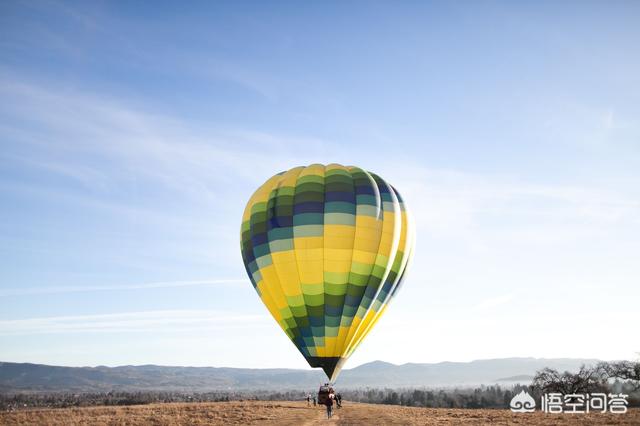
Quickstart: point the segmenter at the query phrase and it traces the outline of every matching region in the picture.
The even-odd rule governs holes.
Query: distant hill
[[[534,377],[533,375],[516,375],[518,376],[514,376],[498,379],[497,382],[503,382],[522,383],[526,383],[532,381]]]
[[[321,370],[223,368],[205,367],[178,367],[149,365],[109,367],[66,367],[24,363],[0,362],[0,392],[64,392],[149,391],[174,391],[197,392],[232,390],[256,390],[313,388],[327,380]],[[336,384],[344,388],[367,387],[440,387],[469,386],[487,384],[529,383],[536,371],[545,367],[561,370],[577,370],[581,364],[593,364],[599,361],[594,359],[551,359],[529,358],[506,358],[466,362],[410,363],[398,365],[380,361],[371,362],[342,372]]]

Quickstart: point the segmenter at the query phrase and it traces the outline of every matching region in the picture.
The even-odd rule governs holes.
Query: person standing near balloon
[[[333,408],[334,394],[332,393],[330,393],[326,399],[325,402],[327,413],[327,418],[331,418],[332,416]]]

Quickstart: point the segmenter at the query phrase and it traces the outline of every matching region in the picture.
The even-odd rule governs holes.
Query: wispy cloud
[[[51,89],[48,84],[38,84],[4,73],[0,78],[0,93],[11,101],[11,110],[7,109],[4,130],[10,134],[14,146],[19,142],[36,146],[47,160],[29,158],[33,165],[40,165],[50,170],[68,174],[69,166],[81,165],[84,179],[93,172],[87,170],[92,164],[97,169],[109,167],[112,178],[127,173],[161,183],[167,187],[201,197],[213,187],[219,190],[224,188],[213,184],[229,183],[240,178],[252,181],[256,179],[255,171],[269,162],[275,163],[271,168],[290,167],[297,157],[304,161],[323,149],[324,141],[302,137],[293,139],[289,136],[270,135],[250,129],[232,129],[222,130],[213,123],[208,127],[142,108],[133,101],[108,95],[89,94],[73,89]],[[32,126],[27,136],[14,127],[17,120],[30,122]],[[63,151],[65,156],[55,155]],[[98,154],[99,162],[93,161]],[[292,150],[291,146],[301,147]]]
[[[207,286],[247,284],[248,279],[219,279],[215,280],[199,280],[177,281],[147,283],[123,285],[97,285],[59,287],[41,287],[0,289],[0,297],[20,295],[53,294],[60,293],[76,293],[102,291],[118,291],[142,289],[172,288],[179,287]]]
[[[272,325],[265,315],[244,315],[235,313],[200,310],[160,310],[154,311],[131,312],[95,315],[62,316],[0,321],[0,336],[35,334],[84,333],[110,333],[133,332],[168,332],[216,329],[226,329],[238,327],[266,327]]]
[[[123,216],[135,217],[142,227],[152,223],[154,229],[177,230],[191,229],[202,236],[215,227],[233,228],[233,233],[221,230],[217,239],[229,242],[236,238],[237,218],[250,191],[272,173],[297,165],[328,159],[327,152],[335,152],[352,159],[349,149],[318,138],[277,135],[253,129],[221,129],[214,123],[209,127],[173,116],[166,116],[131,100],[24,80],[18,76],[5,72],[0,75],[0,93],[8,99],[4,121],[0,120],[0,129],[9,142],[4,155],[25,166],[74,180],[93,191],[74,191],[70,185],[49,186],[47,181],[2,182],[0,189],[52,199],[78,202]],[[396,158],[391,162],[358,154],[361,161],[394,182],[402,182],[401,191],[419,220],[418,228],[434,235],[464,239],[481,249],[483,240],[500,238],[538,243],[564,242],[601,236],[607,229],[631,223],[638,225],[640,203],[629,182],[614,189],[551,183],[522,182],[517,177],[432,169],[420,165],[417,159]],[[184,202],[186,208],[173,210],[166,202],[167,197]],[[126,198],[112,196],[123,188],[132,191],[139,187],[141,191]],[[161,208],[154,196],[158,187],[162,189]],[[246,188],[247,195],[238,195],[238,187]],[[198,211],[211,211],[212,216],[200,215]]]
[[[637,181],[622,182],[613,188],[606,186],[599,187],[552,183],[546,184],[527,182],[512,176],[479,175],[465,172],[408,167],[402,171],[403,193],[410,207],[420,219],[418,227],[429,232],[454,236],[468,236],[491,229],[493,236],[507,232],[525,233],[528,229],[539,242],[546,236],[553,239],[573,240],[580,235],[589,236],[603,231],[603,227],[614,227],[626,223],[634,223],[640,215],[640,203],[637,192]]]

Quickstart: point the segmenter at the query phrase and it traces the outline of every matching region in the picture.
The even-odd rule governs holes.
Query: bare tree
[[[597,365],[599,369],[610,378],[616,378],[625,381],[633,386],[633,390],[636,391],[640,390],[640,361],[618,361],[614,362],[603,362]]]
[[[582,365],[580,369],[577,373],[573,373],[566,371],[562,373],[550,368],[545,368],[537,372],[534,377],[532,385],[544,393],[551,393],[555,392],[565,394],[587,393],[594,392],[603,392],[607,390],[607,376],[602,369],[589,367]]]

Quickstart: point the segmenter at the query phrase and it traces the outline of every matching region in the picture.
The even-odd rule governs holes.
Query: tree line
[[[527,386],[518,385],[507,388],[496,385],[494,386],[482,386],[474,388],[466,388],[418,389],[414,388],[400,389],[356,389],[343,392],[344,398],[349,401],[371,403],[433,408],[503,408],[508,407],[511,398],[522,389],[527,389]]]
[[[620,361],[618,362],[601,362],[593,366],[582,365],[577,372],[560,372],[554,369],[546,368],[537,372],[530,385],[516,385],[511,387],[491,386],[483,386],[474,388],[448,389],[357,389],[343,392],[345,399],[360,402],[434,408],[508,408],[512,397],[524,389],[538,402],[543,394],[560,393],[564,395],[594,393],[627,394],[629,406],[640,406],[640,361]]]

